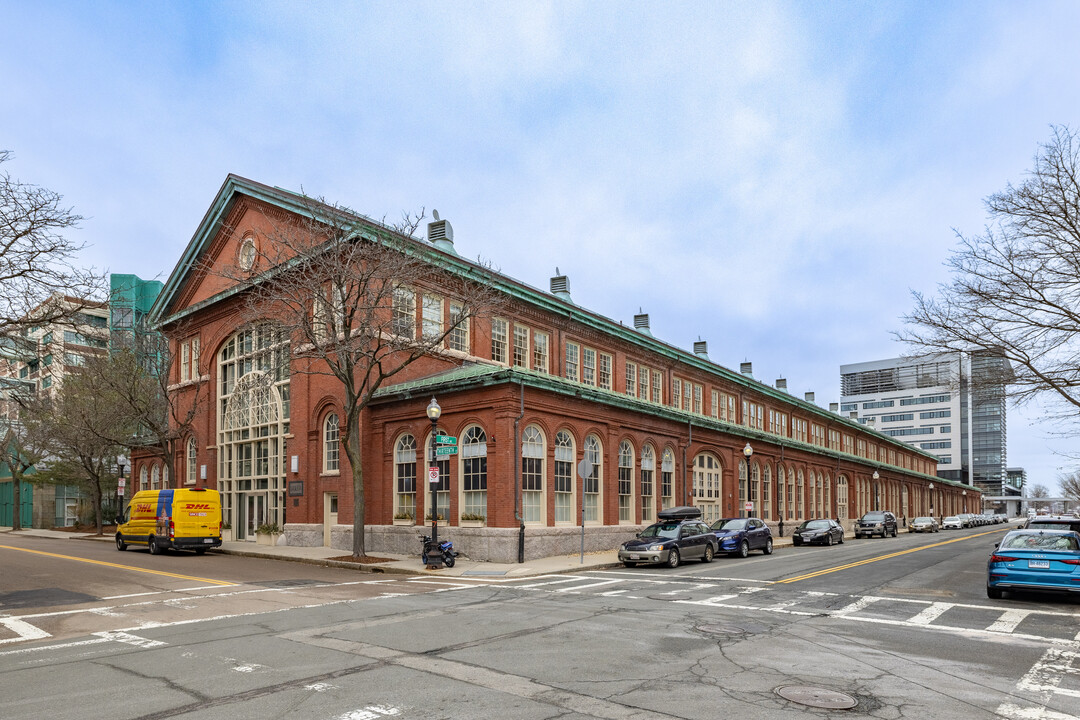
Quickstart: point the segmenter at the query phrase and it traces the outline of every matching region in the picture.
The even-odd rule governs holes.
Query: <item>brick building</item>
[[[466,325],[449,336],[444,346],[379,390],[361,419],[369,551],[413,552],[431,500],[426,479],[433,434],[424,410],[433,396],[443,408],[437,433],[457,437],[458,453],[439,456],[438,510],[455,544],[472,558],[506,561],[577,551],[583,534],[586,550],[611,549],[668,506],[696,504],[708,520],[739,515],[747,506],[774,527],[816,517],[853,518],[870,509],[888,509],[902,515],[958,513],[964,486],[936,477],[936,458],[787,392],[752,379],[749,366],[737,373],[709,361],[703,341],[687,352],[651,336],[647,314],[636,315],[633,329],[574,304],[565,277],[554,277],[547,293],[497,273],[485,276],[506,301],[504,313]],[[351,548],[352,477],[341,444],[340,386],[327,376],[296,371],[296,342],[267,326],[238,323],[239,289],[214,268],[247,265],[275,223],[311,212],[301,196],[229,175],[155,304],[152,316],[174,340],[173,391],[178,402],[200,408],[175,459],[175,485],[218,487],[237,539],[250,537],[263,521],[283,524],[287,543]],[[405,332],[421,336],[428,324],[442,328],[456,304],[435,282],[396,293],[391,311]],[[429,242],[415,240],[411,247],[445,277],[476,273],[476,265],[456,255],[447,223],[429,225]],[[134,453],[133,476],[140,485],[150,482],[161,460]],[[389,230],[360,216],[350,219],[376,236]],[[578,465],[589,459],[592,471],[579,478]]]

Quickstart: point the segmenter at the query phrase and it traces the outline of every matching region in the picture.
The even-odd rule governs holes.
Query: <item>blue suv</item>
[[[724,552],[734,556],[745,558],[751,550],[760,550],[766,555],[773,553],[773,541],[770,529],[760,518],[723,518],[713,523],[710,528],[719,541],[719,552]]]

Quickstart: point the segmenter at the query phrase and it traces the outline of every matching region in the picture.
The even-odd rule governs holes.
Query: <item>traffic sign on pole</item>
[[[436,447],[435,452],[437,456],[452,455],[457,454],[458,450],[456,446],[447,446],[443,447]]]
[[[439,470],[437,466],[429,467],[428,472],[428,476],[429,482],[434,484],[439,482]]]

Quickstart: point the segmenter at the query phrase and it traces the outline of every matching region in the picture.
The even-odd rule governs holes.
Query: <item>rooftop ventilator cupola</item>
[[[569,280],[567,276],[561,274],[558,267],[556,267],[556,275],[550,279],[550,290],[553,295],[567,302],[572,302],[569,287]]]
[[[438,211],[433,209],[432,214],[435,221],[428,223],[428,240],[437,248],[445,252],[456,255],[453,240],[453,230],[451,225],[448,221],[440,219]]]
[[[634,329],[643,334],[651,337],[650,322],[649,315],[644,313],[640,307],[639,309],[639,313],[634,316]]]

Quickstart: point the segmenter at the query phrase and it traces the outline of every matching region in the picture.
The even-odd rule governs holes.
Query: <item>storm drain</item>
[[[787,700],[815,708],[840,710],[853,708],[859,703],[856,699],[846,694],[827,689],[807,686],[783,686],[775,689],[775,693]]]

